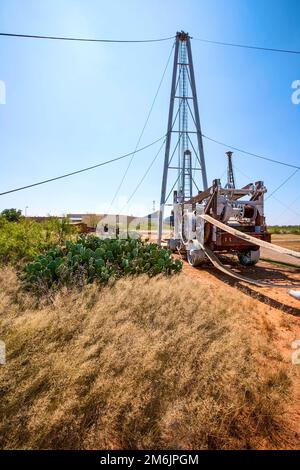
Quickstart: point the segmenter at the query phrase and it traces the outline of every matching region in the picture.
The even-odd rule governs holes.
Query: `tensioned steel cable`
[[[249,152],[241,149],[219,141],[211,138],[203,134],[202,133],[202,137],[206,138],[208,140],[225,147],[230,148],[244,154],[268,161],[272,163],[278,164],[289,167],[294,168],[295,168],[295,171],[290,175],[276,188],[267,196],[265,200],[267,201],[268,199],[272,197],[276,199],[279,202],[290,210],[298,215],[300,215],[294,211],[280,201],[276,198],[275,198],[274,194],[286,184],[295,174],[299,172],[300,168],[300,167],[280,161]]]
[[[51,182],[68,177],[81,173],[103,166],[125,158],[130,156],[134,153],[140,152],[154,145],[163,139],[165,139],[165,134],[163,136],[149,144],[141,148],[134,151],[104,162],[99,163],[95,165],[71,172],[66,174],[51,178],[35,183],[21,187],[13,189],[0,193],[0,196],[30,188]]]
[[[274,194],[278,191],[290,180],[291,180],[294,175],[299,172],[300,169],[297,169],[290,175],[277,187],[267,196],[265,200],[267,201],[271,196],[272,198]]]
[[[289,207],[288,205],[284,203],[274,196],[274,194],[290,180],[299,170],[297,169],[287,178],[276,188],[272,192],[272,193],[265,198],[265,201],[272,197],[273,198],[291,212],[298,216],[299,216],[299,213],[298,213],[291,208],[292,202]],[[252,180],[255,179],[246,174],[239,168],[238,168],[235,163],[234,168],[245,177],[248,179]],[[279,217],[280,220],[282,214]],[[293,201],[296,202],[296,201],[297,200]]]
[[[66,37],[39,35],[20,34],[14,33],[0,33],[0,36],[20,38],[37,39],[55,40],[66,41],[92,42],[99,43],[145,43],[156,42],[167,41],[175,38],[173,36],[162,38],[152,39],[130,40],[106,39],[89,38],[71,37]]]
[[[273,195],[272,197],[280,204],[288,210],[295,215],[299,216],[300,218],[300,214],[294,210],[289,206],[282,201],[277,198],[277,197]],[[280,220],[280,217],[279,218]]]
[[[300,214],[293,209],[292,208],[293,205],[299,200],[300,196],[299,194],[290,204],[285,207],[287,208],[296,215],[300,217]],[[281,218],[285,213],[285,211],[283,211],[279,216],[279,221]],[[283,203],[276,198],[278,202],[280,202],[283,206]]]
[[[160,147],[158,151],[152,160],[150,164],[146,170],[144,174],[136,186],[134,190],[122,208],[121,211],[125,208],[134,196],[145,179],[149,172],[159,155],[165,143],[166,139],[167,138],[165,138]]]
[[[143,43],[167,41],[175,38],[175,36],[160,38],[133,40],[106,39],[71,37],[59,36],[36,35],[13,33],[5,33],[1,32],[0,36],[9,37],[21,38],[54,40],[88,42],[111,43]],[[254,46],[246,44],[232,43],[219,41],[215,41],[202,38],[197,38],[191,37],[191,39],[205,43],[224,46],[243,48],[265,51],[274,52],[293,54],[300,54],[300,51],[277,48],[270,48],[259,46]]]
[[[251,49],[263,51],[274,52],[292,54],[300,54],[300,51],[275,48],[270,48],[258,46],[254,46],[245,44],[232,43],[217,41],[209,40],[201,38],[193,38],[191,39],[205,43],[217,45],[233,47]]]
[[[144,132],[148,123],[158,95],[165,76],[171,58],[175,43],[174,43],[169,54],[166,65],[164,69],[157,89],[153,100],[149,111],[145,122],[139,137],[136,145],[136,149],[137,149],[144,134]],[[125,179],[131,165],[135,156],[135,153],[133,153],[131,158],[127,166],[119,184],[112,199],[108,209],[107,212],[111,207],[115,201],[117,197]]]
[[[241,149],[209,137],[202,133],[202,137],[208,140],[217,144],[225,147],[230,148],[243,154],[251,156],[271,162],[277,164],[300,170],[300,166],[295,165],[284,162],[267,157],[247,151]]]

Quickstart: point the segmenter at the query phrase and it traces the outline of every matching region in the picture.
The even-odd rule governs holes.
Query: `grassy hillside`
[[[61,449],[102,448],[160,449],[177,448],[197,449],[234,448],[273,448],[285,446],[289,438],[284,416],[285,408],[290,396],[290,382],[285,365],[273,346],[271,332],[256,325],[256,303],[224,290],[207,288],[198,281],[181,274],[172,278],[160,277],[150,279],[146,277],[122,279],[112,286],[89,285],[80,292],[63,290],[37,305],[37,300],[21,291],[13,269],[1,269],[0,274],[0,299],[1,337],[7,344],[7,364],[0,367],[1,394],[0,409],[0,447],[5,448]]]

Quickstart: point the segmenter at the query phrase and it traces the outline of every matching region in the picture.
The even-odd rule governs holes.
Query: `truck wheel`
[[[240,253],[238,254],[238,258],[241,265],[246,266],[251,266],[256,265],[260,258],[260,250],[248,250],[250,251]]]
[[[194,267],[199,266],[204,263],[207,259],[205,253],[201,250],[195,250],[191,249],[193,250],[187,250],[187,260],[189,264],[190,265]]]

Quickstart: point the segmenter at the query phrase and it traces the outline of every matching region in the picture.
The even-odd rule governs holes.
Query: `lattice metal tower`
[[[232,159],[233,152],[229,151],[225,153],[227,154],[228,159],[227,178],[227,183],[225,187],[234,189],[235,187],[235,181],[233,168]]]
[[[172,80],[169,110],[168,125],[166,137],[165,155],[159,216],[158,243],[161,243],[164,209],[168,202],[173,190],[177,189],[178,198],[180,202],[188,201],[196,193],[200,192],[200,186],[204,190],[208,188],[199,113],[192,56],[190,38],[188,34],[182,31],[176,34]],[[175,157],[177,153],[177,162]]]

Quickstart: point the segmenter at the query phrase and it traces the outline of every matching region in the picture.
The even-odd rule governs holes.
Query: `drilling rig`
[[[226,152],[228,161],[227,182],[223,188],[219,179],[214,179],[212,185],[208,187],[198,104],[190,38],[189,34],[182,31],[176,34],[172,80],[166,141],[159,216],[158,243],[162,242],[164,216],[165,207],[172,206],[173,236],[165,240],[170,248],[184,255],[191,266],[198,266],[210,260],[217,268],[232,276],[255,284],[259,283],[229,272],[217,257],[215,253],[235,253],[241,265],[248,266],[256,264],[260,257],[260,247],[266,247],[285,254],[299,258],[299,253],[273,245],[266,225],[264,211],[264,196],[267,190],[262,181],[256,181],[238,189],[234,178],[232,152]]]

